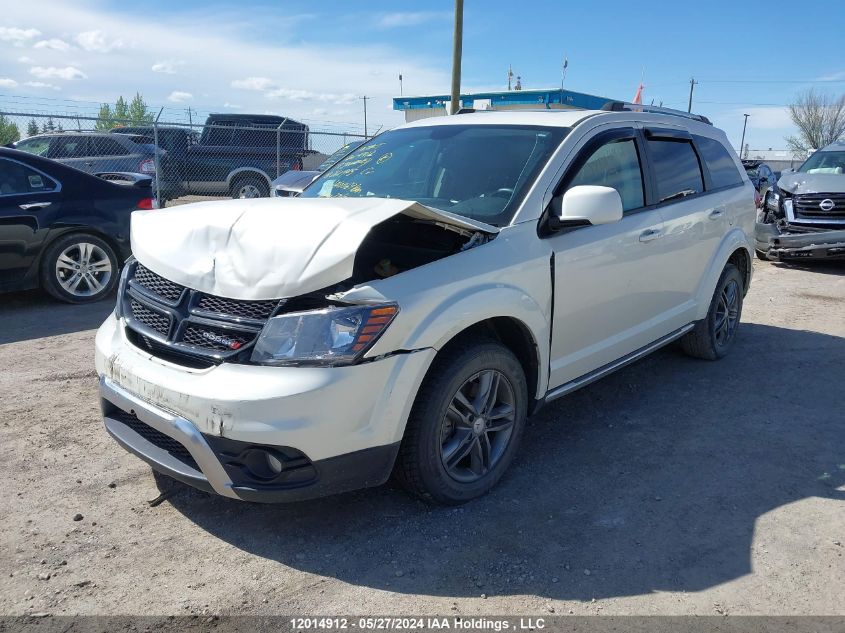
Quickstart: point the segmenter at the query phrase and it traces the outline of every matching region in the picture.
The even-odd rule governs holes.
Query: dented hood
[[[792,173],[783,175],[778,182],[778,188],[793,194],[818,193],[841,193],[845,192],[845,174],[813,173]]]
[[[443,224],[459,230],[492,234],[499,231],[496,227],[404,200],[373,198],[271,198],[205,202],[158,210],[133,212],[131,224],[131,243],[134,256],[146,267],[169,280],[200,291],[231,298],[253,300],[291,297],[330,286],[351,277],[356,251],[372,227],[398,214]]]

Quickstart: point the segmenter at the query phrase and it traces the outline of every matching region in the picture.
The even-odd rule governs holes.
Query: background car
[[[161,163],[167,154],[164,150],[156,150],[154,140],[150,135],[140,134],[112,134],[105,132],[75,132],[69,131],[36,135],[15,143],[15,149],[55,160],[88,173],[115,172],[126,172],[146,174],[154,179],[156,175],[156,157]],[[160,184],[163,192],[173,188],[164,179]]]
[[[133,210],[154,208],[150,176],[127,173],[106,173],[98,177],[60,163],[12,149],[0,148],[0,291],[23,290],[40,286],[57,299],[71,303],[84,303],[98,300],[108,295],[117,282],[120,265],[130,254],[129,231],[130,214]]]

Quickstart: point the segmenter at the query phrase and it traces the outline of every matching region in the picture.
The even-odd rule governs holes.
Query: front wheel
[[[269,197],[269,188],[266,181],[262,178],[258,176],[248,176],[237,179],[233,184],[231,190],[231,194],[233,198],[247,199],[265,197]]]
[[[45,250],[41,266],[41,277],[42,287],[55,298],[70,303],[85,303],[97,301],[108,295],[118,281],[118,260],[113,248],[101,238],[91,234],[75,233],[58,239]]]
[[[708,360],[717,360],[727,355],[734,343],[742,312],[744,280],[739,270],[732,264],[727,264],[717,284],[706,318],[696,324],[693,330],[684,336],[680,341],[683,349],[688,355]]]
[[[401,445],[395,471],[396,476],[409,491],[428,502],[449,505],[460,504],[485,494],[497,483],[511,462],[517,449],[527,414],[527,385],[522,367],[511,351],[498,342],[475,339],[446,350],[437,358],[425,380],[415,401]]]

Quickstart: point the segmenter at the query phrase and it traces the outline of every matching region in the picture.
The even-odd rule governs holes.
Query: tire
[[[270,197],[269,187],[265,179],[259,176],[245,176],[234,179],[230,192],[232,197],[236,199],[242,198],[247,198]]]
[[[757,249],[756,251],[755,249],[756,257],[759,259],[763,261],[769,261],[769,259],[765,252],[761,250]]]
[[[511,351],[496,341],[475,338],[465,341],[445,350],[438,356],[424,380],[411,411],[394,470],[395,476],[406,489],[426,502],[445,505],[458,505],[483,495],[495,486],[510,464],[518,447],[527,414],[527,383],[522,367]],[[479,395],[487,385],[495,385],[495,398],[474,409],[464,405],[482,403]],[[486,413],[493,412],[500,417],[489,420],[484,416],[475,416],[482,411]],[[459,399],[458,390],[464,398]]]
[[[716,286],[706,318],[696,324],[695,328],[681,339],[681,346],[685,353],[693,357],[709,360],[717,360],[727,355],[734,343],[740,322],[743,302],[743,278],[738,269],[732,264],[727,264]],[[728,315],[726,319],[721,319],[724,314]]]
[[[95,302],[108,296],[117,284],[119,276],[119,264],[114,249],[106,241],[94,235],[85,233],[74,233],[59,238],[47,247],[42,257],[40,270],[41,286],[53,297],[64,302],[76,304]]]

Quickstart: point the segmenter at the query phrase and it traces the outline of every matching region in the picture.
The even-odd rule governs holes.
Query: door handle
[[[708,216],[710,220],[715,220],[723,216],[724,214],[724,209],[715,209],[710,212]]]
[[[86,161],[84,164],[87,166],[93,166],[93,162],[91,161]]]
[[[649,242],[659,238],[662,234],[662,231],[657,229],[649,229],[642,232],[639,236],[639,242]]]
[[[27,203],[19,205],[22,210],[41,209],[45,208],[51,205],[51,202],[35,202],[31,203]]]

